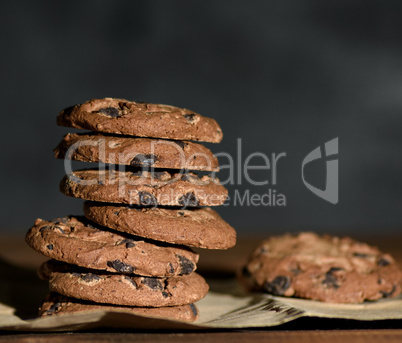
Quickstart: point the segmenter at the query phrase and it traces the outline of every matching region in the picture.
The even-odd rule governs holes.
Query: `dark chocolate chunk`
[[[161,180],[164,175],[166,175],[166,172],[162,171],[153,171],[151,174],[153,178],[160,180]]]
[[[184,212],[180,211],[177,213],[181,216],[184,216],[186,214]]]
[[[190,307],[195,317],[196,316],[198,315],[198,313],[197,309],[194,304],[190,303],[192,304],[189,304]]]
[[[44,226],[40,228],[39,232],[43,232],[44,231],[52,228],[52,226]]]
[[[60,302],[58,302],[54,303],[47,311],[46,309],[45,315],[51,315],[58,312],[61,309],[62,305]]]
[[[277,296],[283,295],[290,285],[290,281],[289,277],[285,276],[279,276],[270,282],[265,282],[263,286],[266,291],[274,295],[279,295]]]
[[[118,272],[126,274],[130,274],[134,272],[135,268],[134,267],[123,262],[119,260],[115,260],[113,261],[108,261],[107,264],[110,267],[114,269]]]
[[[97,281],[101,280],[101,277],[97,275],[91,273],[81,274],[81,279],[86,282]]]
[[[190,114],[184,114],[183,117],[190,122],[193,122],[196,115],[197,114],[192,113]]]
[[[123,115],[118,109],[111,107],[107,107],[109,108],[103,108],[99,110],[99,113],[101,113],[110,117],[115,117],[113,118],[119,117]]]
[[[157,205],[157,201],[155,197],[151,194],[147,192],[143,191],[142,191],[138,193],[139,195],[139,201],[141,205],[148,206],[155,206]]]
[[[383,298],[388,298],[392,296],[396,289],[396,287],[394,284],[393,287],[390,292],[380,291],[381,295],[382,293]]]
[[[386,266],[390,265],[390,262],[386,259],[382,257],[382,258],[379,259],[377,263],[378,266]]]
[[[342,270],[342,268],[334,267],[333,267],[329,269],[325,275],[325,277],[323,281],[322,280],[322,284],[328,287],[336,289],[339,288],[338,280],[336,276],[333,274],[334,272]]]
[[[170,268],[169,271],[172,275],[173,274],[175,270],[172,264],[170,262],[169,265]]]
[[[181,274],[186,275],[190,274],[191,273],[195,270],[195,266],[194,263],[185,257],[180,255],[176,255],[178,256],[181,267]]]
[[[48,248],[46,249],[53,250],[53,244],[48,244],[46,247]]]
[[[129,276],[125,276],[125,279],[128,281],[137,289],[138,287],[134,280],[130,277]]]
[[[165,291],[162,291],[162,296],[165,298],[167,298],[169,294]]]
[[[163,286],[160,280],[156,278],[150,277],[144,277],[141,282],[150,288],[155,291],[159,290],[161,291],[163,290]]]
[[[152,154],[137,154],[130,163],[131,166],[140,167],[147,167],[151,166],[156,163],[157,159],[158,159],[156,155]]]
[[[185,146],[188,146],[186,145],[188,144],[182,141],[174,141],[174,143],[175,143],[181,147],[183,150]]]
[[[82,274],[81,273],[73,272],[70,274],[75,277],[81,277]]]
[[[199,205],[199,201],[194,194],[195,193],[189,192],[179,198],[178,202],[181,206],[186,207],[188,206],[195,207]]]
[[[135,246],[136,244],[135,245],[134,240],[130,239],[125,239],[121,241],[116,245],[120,245],[125,244],[126,246],[126,248],[131,248]]]

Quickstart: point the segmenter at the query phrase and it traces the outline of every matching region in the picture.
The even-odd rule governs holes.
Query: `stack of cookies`
[[[222,138],[222,132],[216,121],[188,110],[170,106],[135,102],[119,99],[106,98],[91,101],[65,109],[58,116],[58,125],[95,131],[81,134],[67,134],[55,150],[55,157],[65,159],[65,167],[69,170],[71,160],[99,163],[99,168],[74,171],[65,176],[60,185],[61,191],[66,195],[87,200],[84,204],[84,216],[70,216],[49,221],[38,219],[27,234],[26,241],[35,250],[51,258],[40,267],[39,276],[49,281],[51,293],[44,301],[40,310],[42,315],[87,311],[92,309],[117,310],[148,316],[193,321],[198,318],[198,311],[193,303],[205,297],[209,286],[195,271],[199,255],[189,248],[226,249],[235,245],[236,233],[210,206],[222,205],[227,197],[227,191],[213,174],[219,169],[217,160],[210,150],[194,141],[218,143]],[[188,170],[199,171],[209,175],[200,176]]]

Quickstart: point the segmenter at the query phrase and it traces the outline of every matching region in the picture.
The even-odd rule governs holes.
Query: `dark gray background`
[[[277,191],[286,195],[287,207],[222,207],[219,213],[242,234],[271,233],[286,230],[311,230],[356,234],[401,232],[402,120],[402,3],[398,1],[308,1],[232,1],[69,1],[61,2],[43,1],[2,1],[0,6],[1,48],[1,176],[2,183],[0,231],[23,233],[38,216],[47,219],[81,212],[82,201],[63,196],[58,190],[58,184],[64,173],[63,162],[53,158],[52,150],[68,129],[55,126],[56,115],[63,108],[89,99],[110,96],[177,105],[217,119],[224,132],[224,141],[218,145],[207,145],[215,152],[226,151],[235,157],[237,137],[243,139],[243,155],[256,151],[268,154],[286,152],[288,156],[279,163]],[[340,137],[340,200],[338,205],[332,205],[318,198],[304,187],[300,174],[301,161],[307,153],[334,137]],[[324,185],[325,163],[316,162],[308,172],[309,182]],[[230,186],[230,193],[248,188],[244,183]],[[268,187],[250,187],[252,193],[264,193]],[[252,175],[260,180],[267,175],[259,172]]]

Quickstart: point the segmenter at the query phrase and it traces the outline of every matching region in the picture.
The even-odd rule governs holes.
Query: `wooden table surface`
[[[402,320],[386,321],[363,322],[348,320],[309,318],[301,318],[292,322],[271,328],[257,329],[227,330],[195,332],[126,331],[119,331],[111,330],[69,333],[21,333],[0,331],[0,341],[21,342],[88,342],[92,341],[101,342],[176,342],[204,342],[212,339],[230,343],[251,341],[256,342],[335,342],[352,343],[381,341],[392,342],[402,342]],[[47,259],[30,249],[25,243],[23,236],[9,236],[1,235],[0,240],[0,263],[1,278],[12,279],[16,286],[16,297],[30,308],[34,307],[32,296],[39,288],[39,282],[35,276],[35,271],[43,260]],[[238,243],[235,247],[226,251],[215,251],[197,250],[200,254],[200,261],[198,265],[198,271],[205,276],[220,277],[233,276],[236,270],[241,267],[252,250],[261,239],[257,238],[239,238]],[[364,238],[364,240],[379,247],[383,251],[391,253],[402,267],[402,236],[397,237],[380,237]],[[22,276],[16,271],[21,269],[27,272]],[[23,316],[32,314],[20,311],[19,315]],[[25,286],[26,292],[21,291]]]

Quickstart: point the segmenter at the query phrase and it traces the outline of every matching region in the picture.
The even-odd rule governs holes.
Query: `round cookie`
[[[184,246],[176,246],[155,242],[150,243],[138,237],[97,228],[83,217],[64,217],[51,222],[40,219],[36,219],[34,226],[29,230],[26,236],[26,241],[32,248],[46,256],[51,258],[84,267],[117,273],[132,274],[151,276],[171,276],[189,274],[195,270],[199,255]]]
[[[220,184],[218,179],[206,175],[199,178],[196,174],[190,173],[183,174],[179,173],[170,173],[166,171],[158,172],[150,172],[146,171],[134,172],[128,171],[88,169],[86,170],[75,171],[64,177],[60,184],[60,191],[66,195],[87,200],[114,203],[136,204],[144,206],[155,206],[159,205],[166,206],[194,207],[203,206],[218,206],[223,204],[227,197],[228,192],[224,186]]]
[[[63,263],[45,262],[40,269],[40,274],[41,278],[48,277],[49,281],[49,287],[51,291],[70,297],[100,303],[128,306],[155,307],[176,306],[188,304],[195,302],[203,298],[207,293],[209,288],[203,277],[195,273],[183,276],[176,276],[161,278],[137,276],[131,276],[120,274],[114,274],[79,268]]]
[[[222,140],[222,131],[217,122],[213,119],[202,116],[189,110],[172,106],[131,101],[123,99],[106,98],[90,100],[84,103],[67,108],[58,115],[57,120],[58,125],[94,131],[142,137],[146,137],[161,138],[179,140],[191,140],[218,143]]]
[[[120,231],[155,240],[176,244],[181,244],[194,247],[210,249],[226,249],[234,246],[236,242],[236,233],[234,229],[220,217],[218,213],[210,208],[183,209],[155,207],[147,208],[106,204],[91,202],[84,202],[84,213],[87,218],[101,225]]]
[[[257,290],[263,290],[274,295],[285,296],[292,296],[335,303],[360,303],[364,301],[397,296],[401,291],[402,274],[392,257],[387,254],[382,254],[377,248],[356,241],[348,237],[342,238],[327,236],[319,236],[313,233],[301,233],[297,235],[288,234],[281,236],[273,237],[265,241],[255,250],[243,271],[241,279],[250,288]]]
[[[135,307],[101,304],[66,297],[56,293],[49,293],[43,301],[39,310],[39,316],[45,317],[54,315],[71,314],[92,311],[99,311],[122,312],[146,317],[193,322],[198,319],[198,310],[194,304],[185,305],[179,306],[151,308],[153,307]]]
[[[191,142],[177,141],[171,141],[158,139],[123,137],[107,135],[101,135],[96,133],[84,134],[74,134],[68,133],[54,150],[56,158],[67,159],[89,162],[99,162],[109,164],[130,165],[136,167],[145,167],[210,171],[219,171],[218,160],[209,149],[200,144]]]

